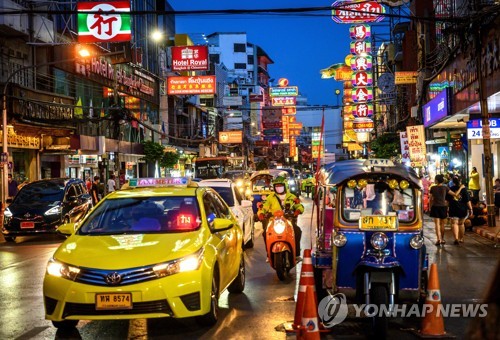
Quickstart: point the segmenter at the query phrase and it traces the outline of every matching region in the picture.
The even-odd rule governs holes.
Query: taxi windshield
[[[198,205],[195,197],[169,196],[167,197],[149,197],[108,199],[104,201],[95,209],[78,230],[77,234],[84,235],[90,235],[134,233],[154,233],[187,232],[196,230],[200,227],[201,220]]]
[[[400,222],[409,222],[414,220],[415,214],[414,189],[408,188],[404,189],[398,188],[391,189],[385,182],[374,182],[366,184],[362,189],[358,186],[351,188],[344,186],[342,190],[343,216],[346,221],[357,221],[361,216],[376,215],[388,215],[397,216]]]

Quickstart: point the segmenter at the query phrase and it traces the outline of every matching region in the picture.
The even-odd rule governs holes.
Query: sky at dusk
[[[176,34],[191,34],[200,37],[202,33],[207,35],[216,32],[247,32],[247,42],[259,45],[275,63],[269,66],[270,78],[288,78],[290,86],[298,86],[301,94],[307,97],[309,105],[338,105],[335,89],[342,89],[342,84],[332,79],[321,79],[320,70],[334,64],[343,62],[345,57],[349,52],[349,24],[338,24],[333,21],[329,12],[324,11],[305,14],[279,14],[229,15],[225,14],[209,15],[176,15]],[[218,0],[214,1],[190,0],[168,0],[174,9],[178,11],[212,9],[259,9],[313,7],[323,7],[330,6],[333,1],[281,0],[266,1],[258,0],[250,1]]]

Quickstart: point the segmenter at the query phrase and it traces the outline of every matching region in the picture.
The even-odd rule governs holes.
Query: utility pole
[[[477,79],[479,88],[479,94],[481,114],[482,127],[484,167],[486,197],[487,211],[487,219],[489,227],[495,227],[495,214],[494,195],[492,185],[493,176],[492,171],[492,158],[490,138],[489,116],[486,93],[486,86],[484,76],[482,71],[483,67],[481,57],[482,46],[481,35],[481,25],[480,22],[475,39],[477,43],[476,48]]]

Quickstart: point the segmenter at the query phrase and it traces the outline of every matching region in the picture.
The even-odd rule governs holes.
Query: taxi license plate
[[[21,222],[20,226],[22,230],[23,229],[33,229],[35,226],[34,222]]]
[[[132,293],[103,293],[101,294],[96,294],[96,310],[119,309],[132,309]]]
[[[360,230],[371,231],[394,231],[398,230],[398,216],[376,215],[369,215],[367,216],[362,216],[360,219],[359,226]]]

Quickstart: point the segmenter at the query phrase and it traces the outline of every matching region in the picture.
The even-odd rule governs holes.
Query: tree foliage
[[[262,170],[268,169],[269,167],[268,163],[264,159],[262,160],[256,165],[256,169],[257,171]]]
[[[398,133],[386,133],[379,136],[370,143],[370,147],[374,158],[379,158],[390,159],[399,158],[401,153],[400,146],[400,138]]]
[[[144,160],[148,163],[156,164],[158,161],[158,165],[163,168],[173,168],[175,164],[179,161],[180,156],[178,153],[169,151],[167,152],[164,151],[164,146],[158,143],[151,141],[143,141],[144,147],[144,157],[141,159]]]
[[[177,152],[166,151],[162,157],[159,162],[160,167],[172,169],[179,160],[180,156]]]
[[[164,151],[164,147],[160,144],[153,141],[145,141],[143,142],[144,148],[144,157],[141,159],[149,163],[155,164],[158,160],[158,163],[162,158],[165,152]]]

